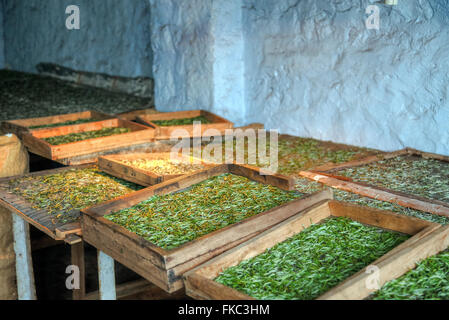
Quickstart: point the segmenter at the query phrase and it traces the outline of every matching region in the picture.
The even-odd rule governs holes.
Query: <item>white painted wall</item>
[[[165,111],[200,109],[212,111],[233,121],[238,125],[245,123],[245,116],[244,41],[242,30],[242,19],[241,0],[191,0],[187,1],[171,0],[151,0],[152,22],[151,28],[153,33],[152,44],[154,53],[155,103],[158,110]]]
[[[152,76],[152,60],[150,18],[150,8],[148,0],[76,0],[28,0],[24,1],[10,0],[4,0],[5,6],[5,28],[6,62],[11,69],[28,72],[36,72],[35,66],[41,62],[51,62],[77,70],[103,73],[128,77],[141,76]],[[65,26],[67,16],[65,12],[67,6],[73,4],[79,5],[81,13],[81,29],[69,31]]]
[[[211,33],[211,16],[212,4],[211,0],[191,0],[187,1],[171,0],[151,0],[151,16],[152,44],[154,55],[153,73],[155,80],[155,106],[162,111],[171,111],[195,109],[210,109],[213,104],[213,92],[212,88],[213,78],[213,39]]]
[[[357,0],[328,1],[324,0],[244,0],[244,28],[246,43],[246,82],[247,122],[261,121],[269,128],[280,128],[280,132],[388,150],[393,150],[408,146],[427,151],[449,154],[449,2],[445,0],[399,0],[399,4],[393,7],[380,4],[380,31],[365,29],[366,7],[377,1]]]
[[[2,69],[5,67],[4,52],[4,41],[3,22],[3,2],[4,1],[0,0],[0,69]]]
[[[77,69],[126,76],[151,75],[152,64],[155,81],[156,106],[163,111],[201,108],[214,111],[239,124],[262,121],[267,128],[280,129],[280,132],[388,150],[409,146],[427,151],[449,154],[449,2],[445,0],[399,0],[399,5],[390,7],[373,0],[202,0],[113,0],[103,1],[79,0],[82,16],[80,32],[65,30],[65,6],[73,3],[69,0],[5,0],[6,61],[14,70],[33,71],[38,62],[53,62]],[[366,30],[366,6],[376,3],[380,8],[380,30]],[[154,59],[149,48],[150,42],[154,53]]]

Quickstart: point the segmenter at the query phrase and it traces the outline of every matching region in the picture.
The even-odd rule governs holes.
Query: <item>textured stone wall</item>
[[[281,132],[388,150],[396,149],[408,146],[428,151],[449,154],[449,2],[445,0],[399,0],[398,6],[386,6],[375,1],[357,0],[283,0],[244,0],[244,28],[246,43],[246,86],[247,120],[263,122],[269,128],[279,128]],[[377,4],[380,9],[380,30],[367,30],[365,26],[366,15],[365,10],[369,4]]]
[[[212,88],[213,78],[213,38],[211,34],[211,20],[212,0],[191,0],[187,1],[171,0],[151,0],[151,16],[152,44],[154,55],[154,61],[153,72],[155,80],[155,106],[162,111],[173,111],[191,109],[210,109],[213,104],[213,92]]]
[[[237,124],[245,123],[244,62],[244,42],[242,30],[242,0],[191,0],[187,1],[171,0],[151,0],[152,8],[152,42],[154,54],[155,102],[156,106],[159,110],[168,111],[200,109],[212,111],[233,121]]]
[[[4,1],[0,0],[0,69],[3,69],[5,65],[4,54],[4,41],[3,22],[3,2]]]
[[[128,77],[145,76],[152,76],[152,60],[150,18],[150,6],[148,0],[110,0],[104,1],[80,0],[76,1],[66,0],[28,0],[24,1],[10,0],[4,0],[6,63],[11,69],[28,72],[36,72],[35,66],[42,62],[53,63],[77,70],[95,72]],[[66,18],[66,7],[73,4],[79,5],[80,11],[80,30],[67,30],[65,26]]]

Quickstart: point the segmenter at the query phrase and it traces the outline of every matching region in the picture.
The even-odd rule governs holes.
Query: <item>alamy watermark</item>
[[[65,285],[68,290],[76,290],[80,289],[80,270],[78,266],[74,265],[68,265],[65,271],[66,274],[70,274],[66,279]]]
[[[76,5],[70,5],[66,7],[66,9],[65,14],[69,15],[66,19],[65,25],[68,30],[79,30],[80,28],[80,8]]]
[[[369,265],[366,269],[365,273],[370,275],[366,278],[365,285],[367,289],[372,290],[376,290],[376,291],[380,289],[380,268],[374,265]]]
[[[365,13],[369,15],[367,19],[365,21],[365,25],[368,30],[374,29],[379,31],[380,27],[380,8],[376,5],[369,5],[366,9]]]

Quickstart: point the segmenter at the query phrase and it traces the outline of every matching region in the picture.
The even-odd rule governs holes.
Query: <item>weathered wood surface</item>
[[[28,132],[41,130],[43,129],[30,129],[30,127],[55,124],[62,123],[69,121],[74,121],[84,119],[94,119],[100,121],[113,118],[114,116],[103,113],[95,111],[85,111],[76,113],[34,118],[23,119],[15,120],[3,121],[0,126],[1,131],[8,133],[14,133],[21,139],[23,132]]]
[[[0,205],[1,205],[9,209],[12,213],[17,215],[53,239],[58,240],[64,240],[70,235],[81,235],[80,222],[70,223],[65,223],[53,221],[52,215],[45,210],[37,209],[33,208],[33,204],[22,197],[9,192],[8,187],[9,182],[18,178],[25,177],[36,177],[59,173],[74,169],[81,169],[95,167],[92,165],[83,165],[79,166],[66,167],[55,169],[36,172],[24,175],[5,178],[0,179]]]
[[[183,111],[141,115],[137,116],[136,121],[155,129],[155,138],[158,140],[165,140],[170,139],[176,130],[176,137],[201,137],[209,130],[214,130],[218,133],[215,135],[223,135],[225,130],[233,128],[233,123],[223,118],[208,111],[200,110],[194,110],[190,111]],[[162,126],[157,125],[152,121],[157,120],[169,120],[189,118],[199,117],[197,116],[203,116],[208,119],[211,123],[205,124],[201,124],[201,130],[195,130],[194,125]],[[183,130],[186,134],[178,134],[179,130]]]
[[[381,284],[398,277],[414,267],[417,262],[446,248],[449,244],[449,228],[437,224],[406,216],[401,216],[392,212],[362,207],[346,203],[334,201],[322,201],[241,244],[231,249],[188,272],[183,276],[187,295],[196,299],[252,299],[251,297],[216,282],[214,280],[223,270],[236,265],[245,260],[255,257],[270,248],[309,227],[331,216],[344,216],[364,224],[405,233],[413,236],[389,252],[372,264],[381,268]],[[318,299],[362,299],[372,294],[374,289],[367,289],[365,285],[367,274],[364,267],[360,272],[344,281]]]
[[[165,182],[97,206],[83,210],[82,223],[83,236],[84,240],[134,271],[151,282],[170,293],[183,288],[182,275],[187,271],[205,261],[241,243],[271,227],[287,219],[298,212],[320,201],[333,198],[331,191],[327,190],[295,200],[240,222],[221,229],[194,240],[172,250],[165,250],[140,237],[124,228],[104,218],[103,216],[135,205],[156,194],[162,195],[182,190],[216,175],[231,172],[230,166],[235,169],[234,165],[218,165],[213,167]],[[254,178],[254,171],[243,166],[238,173],[249,178]],[[279,183],[282,177],[279,176],[265,182],[269,183],[273,181],[279,185],[288,187],[289,183]]]
[[[79,289],[73,289],[72,296],[72,300],[82,300],[85,296],[86,292],[85,273],[85,269],[84,248],[84,244],[81,240],[81,242],[71,245],[71,265],[79,267]]]
[[[82,124],[45,129],[23,133],[22,137],[24,144],[30,152],[34,153],[51,160],[55,160],[69,158],[84,155],[116,148],[124,147],[153,141],[155,130],[151,128],[130,121],[119,119],[111,119],[102,121]],[[117,127],[131,128],[131,132],[109,136],[96,138],[70,143],[59,145],[52,145],[43,140],[45,138],[83,132],[99,130],[105,128],[114,128]]]
[[[116,297],[115,275],[114,260],[103,252],[98,250],[98,268],[99,290],[99,296],[100,300],[116,300],[117,296]]]
[[[16,272],[18,296],[19,300],[36,300],[36,294],[34,276],[31,252],[31,247],[29,231],[29,226],[27,222],[17,215],[13,215],[14,250],[16,257]]]

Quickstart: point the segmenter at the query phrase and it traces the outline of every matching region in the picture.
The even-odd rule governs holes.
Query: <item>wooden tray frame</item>
[[[193,110],[191,111],[183,111],[162,113],[147,115],[141,115],[137,116],[136,121],[150,127],[156,129],[155,138],[158,140],[169,140],[172,134],[175,130],[182,129],[187,131],[188,135],[180,137],[201,137],[207,129],[213,129],[217,130],[223,135],[226,129],[232,129],[234,125],[233,123],[223,118],[208,111],[202,110]],[[165,126],[159,126],[152,122],[154,120],[169,120],[189,118],[197,117],[198,116],[204,116],[212,123],[206,124],[201,124],[201,132],[195,134],[193,127],[193,125]]]
[[[30,152],[40,155],[51,160],[55,160],[89,154],[114,148],[125,147],[154,140],[154,129],[129,121],[116,118],[97,122],[39,130],[23,134],[23,139],[24,145],[28,148]],[[82,132],[98,130],[110,127],[121,127],[130,128],[132,132],[109,136],[85,140],[77,142],[59,145],[51,145],[42,139],[45,138]]]
[[[100,121],[106,120],[114,118],[114,116],[104,113],[90,110],[88,111],[68,114],[64,114],[52,116],[33,118],[23,119],[4,121],[1,124],[0,129],[6,133],[11,133],[15,134],[21,139],[23,132],[30,132],[42,130],[47,130],[50,128],[30,129],[28,127],[37,126],[51,124],[62,123],[68,121],[73,121],[83,119],[87,119],[91,118]]]
[[[165,250],[157,246],[123,227],[104,218],[103,216],[137,204],[156,194],[161,195],[179,191],[212,177],[226,173],[231,173],[249,178],[249,179],[288,190],[292,190],[294,185],[294,179],[278,175],[266,176],[261,174],[259,169],[249,166],[230,164],[222,164],[159,184],[103,204],[82,210],[83,215],[81,222],[84,240],[105,253],[164,290],[171,293],[183,288],[182,275],[187,271],[215,256],[245,241],[272,226],[288,218],[303,209],[324,199],[333,198],[330,188],[288,203],[211,233],[182,245],[172,250]]]
[[[300,175],[331,187],[361,195],[367,197],[397,204],[406,207],[442,216],[449,217],[449,203],[406,193],[376,186],[361,182],[357,182],[347,177],[336,175],[333,173],[343,169],[356,167],[375,162],[400,156],[409,155],[420,156],[424,158],[428,158],[446,162],[449,162],[449,157],[432,153],[428,153],[409,148],[379,156],[369,157],[365,159],[346,163],[339,165],[322,167],[318,167],[313,170],[307,171],[301,171]]]
[[[44,209],[35,209],[31,203],[22,197],[8,192],[7,190],[9,181],[24,177],[36,177],[49,175],[59,173],[74,169],[94,168],[96,166],[91,164],[90,165],[86,165],[66,167],[56,169],[46,170],[28,174],[10,177],[0,179],[0,204],[7,208],[12,212],[18,215],[26,221],[53,239],[58,240],[62,240],[69,242],[71,238],[70,235],[81,235],[81,228],[79,222],[67,223],[52,223],[52,216]]]
[[[386,211],[331,200],[322,202],[311,207],[253,238],[214,258],[202,265],[186,273],[184,279],[187,295],[196,299],[245,300],[252,300],[253,298],[236,290],[213,281],[222,271],[230,267],[237,265],[242,261],[252,258],[262,253],[267,249],[299,233],[311,225],[317,223],[331,216],[350,218],[364,224],[412,235],[413,236],[371,264],[379,267],[380,277],[380,285],[398,277],[415,267],[416,263],[445,249],[449,244],[449,227],[443,227],[438,224]],[[363,299],[372,294],[376,290],[367,288],[366,281],[371,274],[366,272],[364,268],[357,273],[347,279],[318,298],[326,300]]]
[[[117,155],[112,155],[100,157],[98,159],[98,165],[99,169],[113,176],[135,183],[145,186],[151,186],[172,179],[182,176],[187,174],[171,174],[161,175],[151,171],[138,168],[120,162],[120,160],[127,159],[125,160],[146,159],[151,160],[158,159],[169,160],[171,153],[167,152],[168,153],[137,153]],[[206,168],[215,164],[213,164],[197,159],[196,160]],[[182,155],[180,156],[187,161],[190,161],[191,157],[187,157]]]

